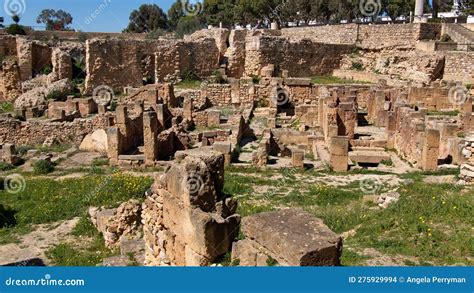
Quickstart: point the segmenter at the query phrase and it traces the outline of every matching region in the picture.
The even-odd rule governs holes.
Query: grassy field
[[[238,169],[232,168],[226,173],[225,192],[239,195],[239,213],[244,216],[287,207],[299,207],[320,218],[333,230],[338,233],[351,232],[344,244],[343,265],[359,265],[372,256],[363,254],[364,249],[374,249],[382,254],[407,260],[406,265],[474,265],[474,239],[473,234],[474,220],[472,216],[474,204],[474,191],[469,187],[461,187],[451,184],[426,184],[422,179],[431,174],[415,173],[401,176],[405,179],[410,179],[411,183],[399,189],[401,200],[386,209],[379,209],[374,202],[366,199],[365,193],[361,191],[359,182],[348,183],[344,186],[333,187],[323,184],[307,184],[308,180],[320,174],[302,172],[283,175],[275,171],[260,171],[256,169]],[[433,173],[441,176],[447,173]]]
[[[369,84],[369,82],[354,80],[336,77],[334,76],[316,76],[312,77],[311,82],[314,84],[321,84],[325,85],[330,84]]]
[[[255,168],[227,167],[224,192],[239,198],[239,213],[243,216],[290,207],[299,207],[320,218],[335,232],[348,235],[344,243],[343,266],[363,265],[374,257],[366,249],[372,249],[383,255],[398,258],[407,265],[473,265],[474,246],[473,225],[474,190],[470,187],[462,187],[451,184],[424,183],[423,179],[429,176],[452,175],[453,171],[433,173],[411,173],[397,177],[410,183],[399,187],[400,200],[386,209],[381,209],[360,189],[360,182],[356,179],[365,174],[394,177],[396,175],[380,172],[359,170],[350,172],[346,175],[338,176],[329,171],[279,170],[262,170]],[[143,199],[144,193],[151,185],[152,179],[108,171],[96,172],[91,169],[86,177],[66,179],[60,182],[48,177],[34,177],[25,173],[26,184],[24,190],[14,195],[0,190],[0,244],[17,243],[20,236],[30,232],[35,224],[48,224],[80,217],[79,223],[71,235],[82,240],[75,243],[61,243],[48,250],[47,255],[55,265],[94,266],[106,257],[117,253],[106,248],[102,237],[92,225],[86,213],[89,206],[117,207],[121,203],[132,198]],[[346,181],[336,187],[322,182],[343,177]],[[382,186],[380,193],[390,189],[386,186]],[[97,165],[105,164],[98,160]]]
[[[79,224],[74,229],[74,236],[85,239],[80,246],[69,244],[60,244],[49,251],[48,255],[56,265],[95,265],[105,257],[113,253],[105,248],[103,239],[89,221],[87,211],[90,206],[105,206],[111,208],[116,207],[123,202],[133,198],[143,199],[145,191],[152,185],[152,179],[145,177],[137,177],[121,172],[110,172],[106,174],[90,174],[85,177],[56,181],[52,178],[34,177],[25,175],[25,189],[14,195],[5,191],[0,191],[0,244],[17,243],[20,236],[29,233],[35,224],[49,224],[81,217]]]

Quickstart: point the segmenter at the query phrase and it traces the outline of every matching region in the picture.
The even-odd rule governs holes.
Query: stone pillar
[[[240,216],[235,213],[237,206],[236,200],[229,198],[223,199],[217,196],[222,192],[224,180],[224,159],[222,155],[213,151],[203,150],[192,151],[175,153],[177,160],[160,178],[156,178],[152,188],[152,195],[145,199],[142,215],[144,238],[147,246],[145,258],[145,265],[154,266],[166,265],[179,266],[207,266],[214,262],[219,257],[229,252],[234,239],[239,235]]]
[[[349,139],[346,137],[337,136],[339,137],[334,137],[330,138],[330,163],[332,168],[334,172],[348,172],[348,161]]]
[[[395,144],[395,136],[397,125],[397,116],[396,112],[392,111],[394,112],[388,112],[387,120],[387,124],[386,128],[388,135],[388,139],[387,146],[389,149],[393,149]]]
[[[226,165],[230,165],[231,164],[232,156],[232,150],[231,143],[229,142],[215,142],[213,145],[213,150],[224,155]]]
[[[21,89],[21,82],[20,71],[19,67],[17,63],[13,61],[5,61],[2,63],[3,75],[3,79],[4,99],[8,101],[14,101],[22,94]]]
[[[11,144],[4,144],[2,148],[2,153],[3,151],[2,158],[6,163],[11,164],[15,164],[14,155],[15,157],[15,145]]]
[[[423,22],[424,18],[424,8],[425,0],[416,0],[415,7],[415,17],[414,22],[420,23],[418,22]]]
[[[32,53],[33,47],[32,42],[26,39],[21,37],[16,38],[17,47],[17,51],[18,61],[20,72],[21,81],[25,81],[31,79],[33,71],[32,66]]]
[[[208,113],[208,121],[207,126],[210,127],[219,127],[220,125],[220,111],[218,110],[209,110]]]
[[[184,119],[191,121],[193,121],[193,99],[191,98],[185,98],[183,102],[183,115]]]
[[[436,171],[438,168],[438,162],[440,142],[440,131],[435,129],[427,129],[425,132],[424,144],[422,156],[422,169],[425,171]]]
[[[118,159],[121,152],[121,137],[120,132],[118,127],[109,127],[111,128],[107,128],[107,139],[108,147],[107,154],[111,164],[112,165],[118,164]]]
[[[73,72],[72,65],[72,60],[71,56],[67,53],[58,48],[57,48],[52,51],[52,54],[53,72],[56,73],[59,80],[64,79],[72,79]]]
[[[304,150],[298,149],[292,149],[292,166],[296,168],[304,168],[304,162],[305,154]]]
[[[157,149],[157,145],[159,126],[157,116],[155,112],[149,111],[148,112],[144,112],[143,117],[143,124],[144,146],[144,152],[146,160],[146,165],[153,165],[158,155]]]

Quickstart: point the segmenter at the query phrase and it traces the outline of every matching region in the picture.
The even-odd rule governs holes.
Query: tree
[[[44,9],[41,13],[36,20],[38,24],[42,23],[46,25],[46,30],[67,30],[69,25],[73,22],[73,18],[70,13],[63,10]]]
[[[176,36],[180,38],[182,38],[184,35],[188,35],[193,33],[203,28],[203,27],[197,16],[187,16],[180,18],[176,30]]]
[[[26,35],[26,31],[24,27],[20,25],[15,23],[16,24],[12,24],[6,27],[6,32],[11,35]]]
[[[203,21],[210,25],[219,26],[221,22],[224,27],[230,27],[234,25],[237,20],[235,16],[236,10],[236,0],[204,0],[203,10],[201,14]]]
[[[414,11],[414,5],[413,1],[409,0],[383,0],[383,4],[384,10],[391,19],[393,21],[402,16],[408,17],[409,16],[411,11]]]
[[[182,0],[177,0],[171,7],[168,11],[168,22],[169,26],[172,30],[176,29],[177,26],[179,22],[180,18],[186,16],[183,10],[183,5],[181,1],[184,1]]]
[[[453,4],[452,0],[432,0],[432,7],[433,18],[438,18],[438,13],[444,11],[451,11]]]
[[[159,6],[155,4],[143,4],[136,10],[132,11],[129,18],[130,22],[128,26],[125,30],[126,32],[139,33],[148,33],[157,29],[167,29],[169,28],[167,16]]]
[[[462,14],[467,16],[472,15],[474,15],[474,1],[470,0],[466,0],[462,2],[461,6],[461,10]]]

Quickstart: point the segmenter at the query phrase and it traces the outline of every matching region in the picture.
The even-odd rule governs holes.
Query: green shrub
[[[0,113],[5,113],[12,112],[14,111],[14,107],[12,103],[10,102],[5,102],[0,104]]]
[[[161,29],[155,29],[147,34],[146,39],[152,39],[150,40],[157,39],[158,39],[163,36],[166,35],[167,32],[165,30]]]
[[[42,67],[44,68],[41,68],[40,72],[45,75],[47,75],[51,73],[53,71],[51,66],[50,65],[46,65],[44,66]]]
[[[364,68],[363,64],[359,62],[355,62],[353,61],[352,63],[351,70],[362,71],[364,70]]]
[[[11,164],[3,162],[0,162],[0,171],[6,171],[14,169],[15,167]]]
[[[452,38],[448,35],[447,34],[443,34],[445,35],[442,35],[440,40],[442,41],[440,42],[453,42]]]
[[[63,94],[59,91],[52,91],[52,92],[48,94],[46,98],[49,100],[59,101],[64,99],[64,94]]]
[[[218,70],[214,70],[213,73],[214,79],[215,77],[215,82],[219,84],[225,84],[226,82],[226,81],[223,76],[221,72]]]
[[[10,26],[6,27],[6,32],[11,35],[26,35],[26,32],[24,27],[20,25],[16,24],[11,24]]]
[[[176,33],[175,33],[178,38],[182,38],[185,36],[183,35],[188,35],[193,33],[198,30],[202,29],[202,25],[200,22],[198,17],[194,16],[184,16],[186,17],[181,17],[179,21],[176,29]]]
[[[48,160],[37,160],[33,165],[33,169],[35,174],[38,175],[43,175],[51,173],[55,170],[55,164]]]

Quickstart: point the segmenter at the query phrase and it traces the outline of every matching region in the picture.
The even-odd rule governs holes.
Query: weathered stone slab
[[[327,227],[322,220],[311,215],[299,209],[289,209],[276,212],[263,213],[247,217],[242,220],[242,231],[247,238],[257,243],[270,252],[271,256],[278,261],[281,265],[296,266],[333,266],[340,265],[340,258],[342,251],[342,238]]]

